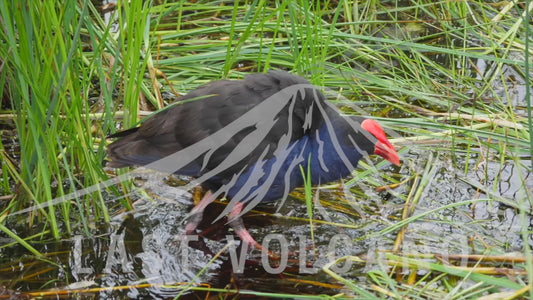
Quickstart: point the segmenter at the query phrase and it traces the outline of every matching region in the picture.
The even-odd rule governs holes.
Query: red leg
[[[278,258],[279,256],[269,251],[268,249],[264,249],[261,244],[260,244],[253,238],[249,232],[245,227],[241,217],[239,215],[242,211],[244,207],[244,203],[237,203],[233,208],[228,217],[229,221],[229,224],[235,231],[244,243],[251,245],[257,249],[262,251],[266,251],[269,255],[269,256],[274,258]]]
[[[189,235],[194,234],[197,227],[201,221],[203,216],[203,212],[208,205],[213,202],[216,198],[212,192],[211,191],[207,191],[206,193],[198,204],[191,210],[190,215],[190,219],[187,224],[186,227],[186,234]]]
[[[243,223],[242,219],[239,215],[242,211],[244,207],[244,204],[239,202],[233,208],[228,217],[229,221],[229,225],[233,228],[242,241],[260,250],[264,249],[259,243],[255,241],[255,240],[246,228]]]

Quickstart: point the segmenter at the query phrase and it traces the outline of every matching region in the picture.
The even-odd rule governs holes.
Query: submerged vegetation
[[[100,186],[116,174],[105,169],[106,135],[135,125],[154,110],[161,109],[199,85],[222,78],[241,79],[246,73],[280,69],[288,70],[332,91],[332,100],[348,113],[356,113],[346,103],[353,103],[388,127],[404,159],[402,168],[378,170],[366,163],[345,185],[354,199],[322,200],[322,207],[353,217],[345,222],[314,219],[310,187],[294,194],[308,200],[309,217],[303,222],[319,237],[319,224],[347,229],[362,225],[353,220],[373,212],[380,225],[359,234],[354,240],[368,243],[377,235],[385,240],[380,246],[361,251],[367,255],[345,255],[337,260],[361,265],[372,261],[375,265],[362,274],[336,273],[330,264],[323,267],[317,278],[289,276],[295,285],[321,286],[319,293],[371,297],[424,299],[494,297],[511,299],[528,295],[533,299],[532,215],[533,195],[532,53],[533,1],[292,1],[122,1],[102,7],[88,1],[0,1],[0,94],[2,98],[0,116],[0,274],[11,268],[13,258],[21,265],[39,262],[47,265],[38,271],[60,273],[64,277],[51,276],[37,288],[28,282],[34,275],[26,273],[15,279],[0,275],[0,295],[18,292],[31,296],[68,294],[67,285],[79,280],[57,262],[47,245],[78,235],[92,238],[104,232],[115,216],[134,209],[134,197],[121,196],[136,188],[131,182]],[[292,294],[273,289],[240,291],[193,281],[185,283],[164,283],[181,292],[199,291],[232,295],[236,293],[276,297],[311,297],[312,289]],[[352,200],[360,202],[363,213],[353,211]],[[99,294],[104,286],[79,291]],[[445,258],[438,247],[444,243],[449,247]],[[380,192],[385,184],[395,189]],[[138,285],[121,288],[151,288]],[[513,229],[502,233],[501,226]],[[88,193],[75,192],[90,187]]]

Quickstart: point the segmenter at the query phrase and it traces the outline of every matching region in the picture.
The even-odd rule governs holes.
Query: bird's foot
[[[211,191],[207,191],[203,197],[198,204],[197,203],[190,213],[190,218],[186,226],[185,230],[187,235],[191,235],[195,234],[196,229],[202,220],[204,209],[216,199],[216,197]]]
[[[229,215],[229,224],[235,231],[240,238],[242,242],[253,247],[247,249],[250,250],[254,248],[268,254],[270,258],[279,259],[279,255],[276,254],[263,247],[263,246],[256,241],[245,227],[241,217],[239,216],[242,211],[244,207],[244,203],[237,203],[233,208]]]

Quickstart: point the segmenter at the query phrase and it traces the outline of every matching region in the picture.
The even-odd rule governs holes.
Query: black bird
[[[311,181],[313,185],[322,184],[349,176],[363,155],[378,154],[396,165],[400,165],[399,156],[378,122],[358,116],[341,116],[336,108],[326,100],[324,95],[306,80],[283,71],[271,71],[266,74],[252,74],[239,81],[227,80],[214,81],[190,92],[176,105],[155,114],[140,126],[112,135],[120,138],[108,146],[111,167],[122,167],[140,165],[166,172],[195,177],[200,185],[208,191],[200,202],[191,210],[191,218],[186,227],[187,234],[192,234],[201,220],[204,209],[219,196],[224,195],[231,200],[222,216],[229,212],[229,223],[244,242],[259,246],[243,225],[240,216],[260,202],[284,199],[291,190],[304,184],[301,168],[311,171]]]

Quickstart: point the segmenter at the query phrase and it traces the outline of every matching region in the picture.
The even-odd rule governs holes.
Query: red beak
[[[389,161],[395,165],[400,166],[401,164],[399,156],[397,152],[394,147],[387,138],[385,133],[383,129],[380,124],[376,121],[371,119],[365,119],[361,124],[362,128],[363,128],[375,136],[378,140],[376,144],[374,153],[381,156]]]

